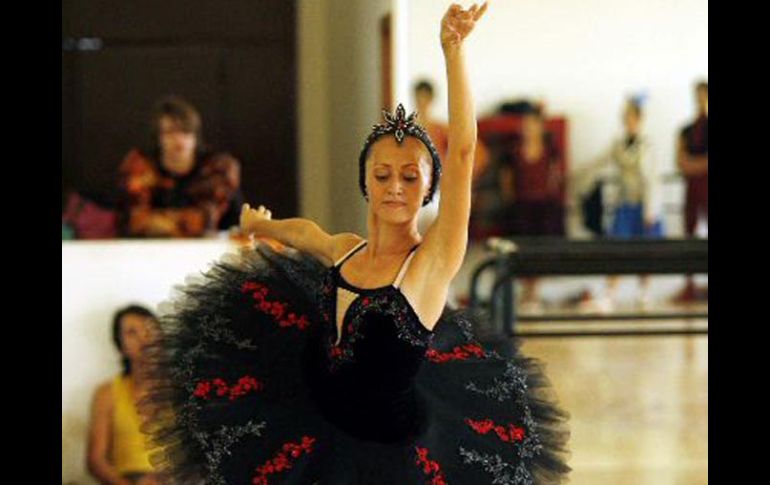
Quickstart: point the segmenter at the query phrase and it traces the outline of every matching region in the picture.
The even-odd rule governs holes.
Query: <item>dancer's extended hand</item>
[[[448,9],[441,21],[441,33],[440,35],[442,47],[445,53],[458,48],[466,37],[471,33],[476,23],[483,15],[487,11],[488,2],[484,2],[480,8],[474,3],[467,11],[457,4],[452,4]]]

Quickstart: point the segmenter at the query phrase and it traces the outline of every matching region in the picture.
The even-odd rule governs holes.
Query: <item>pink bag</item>
[[[68,196],[66,207],[62,217],[62,222],[67,224],[74,228],[77,239],[107,239],[117,237],[117,213],[112,210],[104,208],[76,193],[73,193]]]

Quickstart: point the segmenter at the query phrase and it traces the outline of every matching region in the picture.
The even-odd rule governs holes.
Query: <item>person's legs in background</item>
[[[699,180],[688,180],[685,203],[685,237],[692,238],[696,236],[696,230],[699,219],[702,216],[708,219],[708,182]],[[699,295],[694,280],[693,275],[689,274],[686,277],[685,287],[675,296],[674,301],[678,303],[688,303],[697,300]]]
[[[564,210],[559,201],[551,200],[541,201],[521,201],[516,204],[516,234],[532,237],[564,237]],[[526,311],[542,311],[543,302],[540,295],[539,278],[530,277],[522,279],[522,285],[521,306]]]
[[[616,209],[608,236],[617,239],[624,239],[641,238],[645,236],[644,214],[642,204],[623,203]],[[605,313],[611,312],[615,308],[617,301],[617,291],[619,284],[619,277],[614,275],[607,276],[605,294],[593,303],[597,311]],[[638,305],[643,308],[649,306],[649,279],[647,275],[640,275],[640,284],[639,293],[636,300]]]
[[[700,213],[702,220],[708,228],[708,204],[707,183],[706,185],[706,194],[700,202]],[[703,288],[696,288],[696,296],[698,299],[708,301],[708,284]]]
[[[514,212],[514,233],[526,237],[533,237],[542,235],[542,229],[545,215],[542,204],[535,201],[520,200],[516,202]],[[533,277],[526,277],[520,279],[522,290],[520,300],[521,309],[526,312],[530,312],[542,310],[542,304],[539,293],[539,283],[537,278]]]

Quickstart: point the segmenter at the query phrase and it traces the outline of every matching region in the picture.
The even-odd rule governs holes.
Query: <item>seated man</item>
[[[237,224],[243,197],[240,191],[240,164],[231,155],[209,151],[201,141],[201,121],[197,109],[177,96],[161,99],[156,105],[151,122],[153,147],[148,150],[133,149],[127,154],[119,169],[120,180],[121,232],[127,237],[198,237],[207,232],[226,229]]]

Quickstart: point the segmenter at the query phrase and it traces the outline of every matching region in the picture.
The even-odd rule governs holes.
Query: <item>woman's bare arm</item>
[[[94,396],[92,406],[88,445],[87,466],[90,473],[104,485],[131,485],[130,481],[121,476],[109,460],[112,437],[112,423],[113,401],[110,383],[108,383],[99,387]]]
[[[431,281],[450,281],[458,271],[464,259],[467,246],[468,230],[470,216],[474,158],[477,134],[475,109],[467,72],[463,43],[487,8],[486,2],[480,8],[475,5],[464,11],[459,5],[451,5],[442,20],[441,42],[444,53],[447,76],[449,109],[448,152],[442,167],[440,186],[441,197],[437,217],[425,235],[422,247],[423,252],[430,253],[432,262]]]
[[[273,220],[271,212],[262,206],[257,209],[251,208],[248,204],[244,204],[241,214],[241,230],[245,234],[274,239],[286,245],[311,254],[325,265],[330,267],[336,260],[341,248],[347,248],[360,237],[353,233],[346,232],[333,235],[329,234],[313,221],[305,218],[292,218]]]

